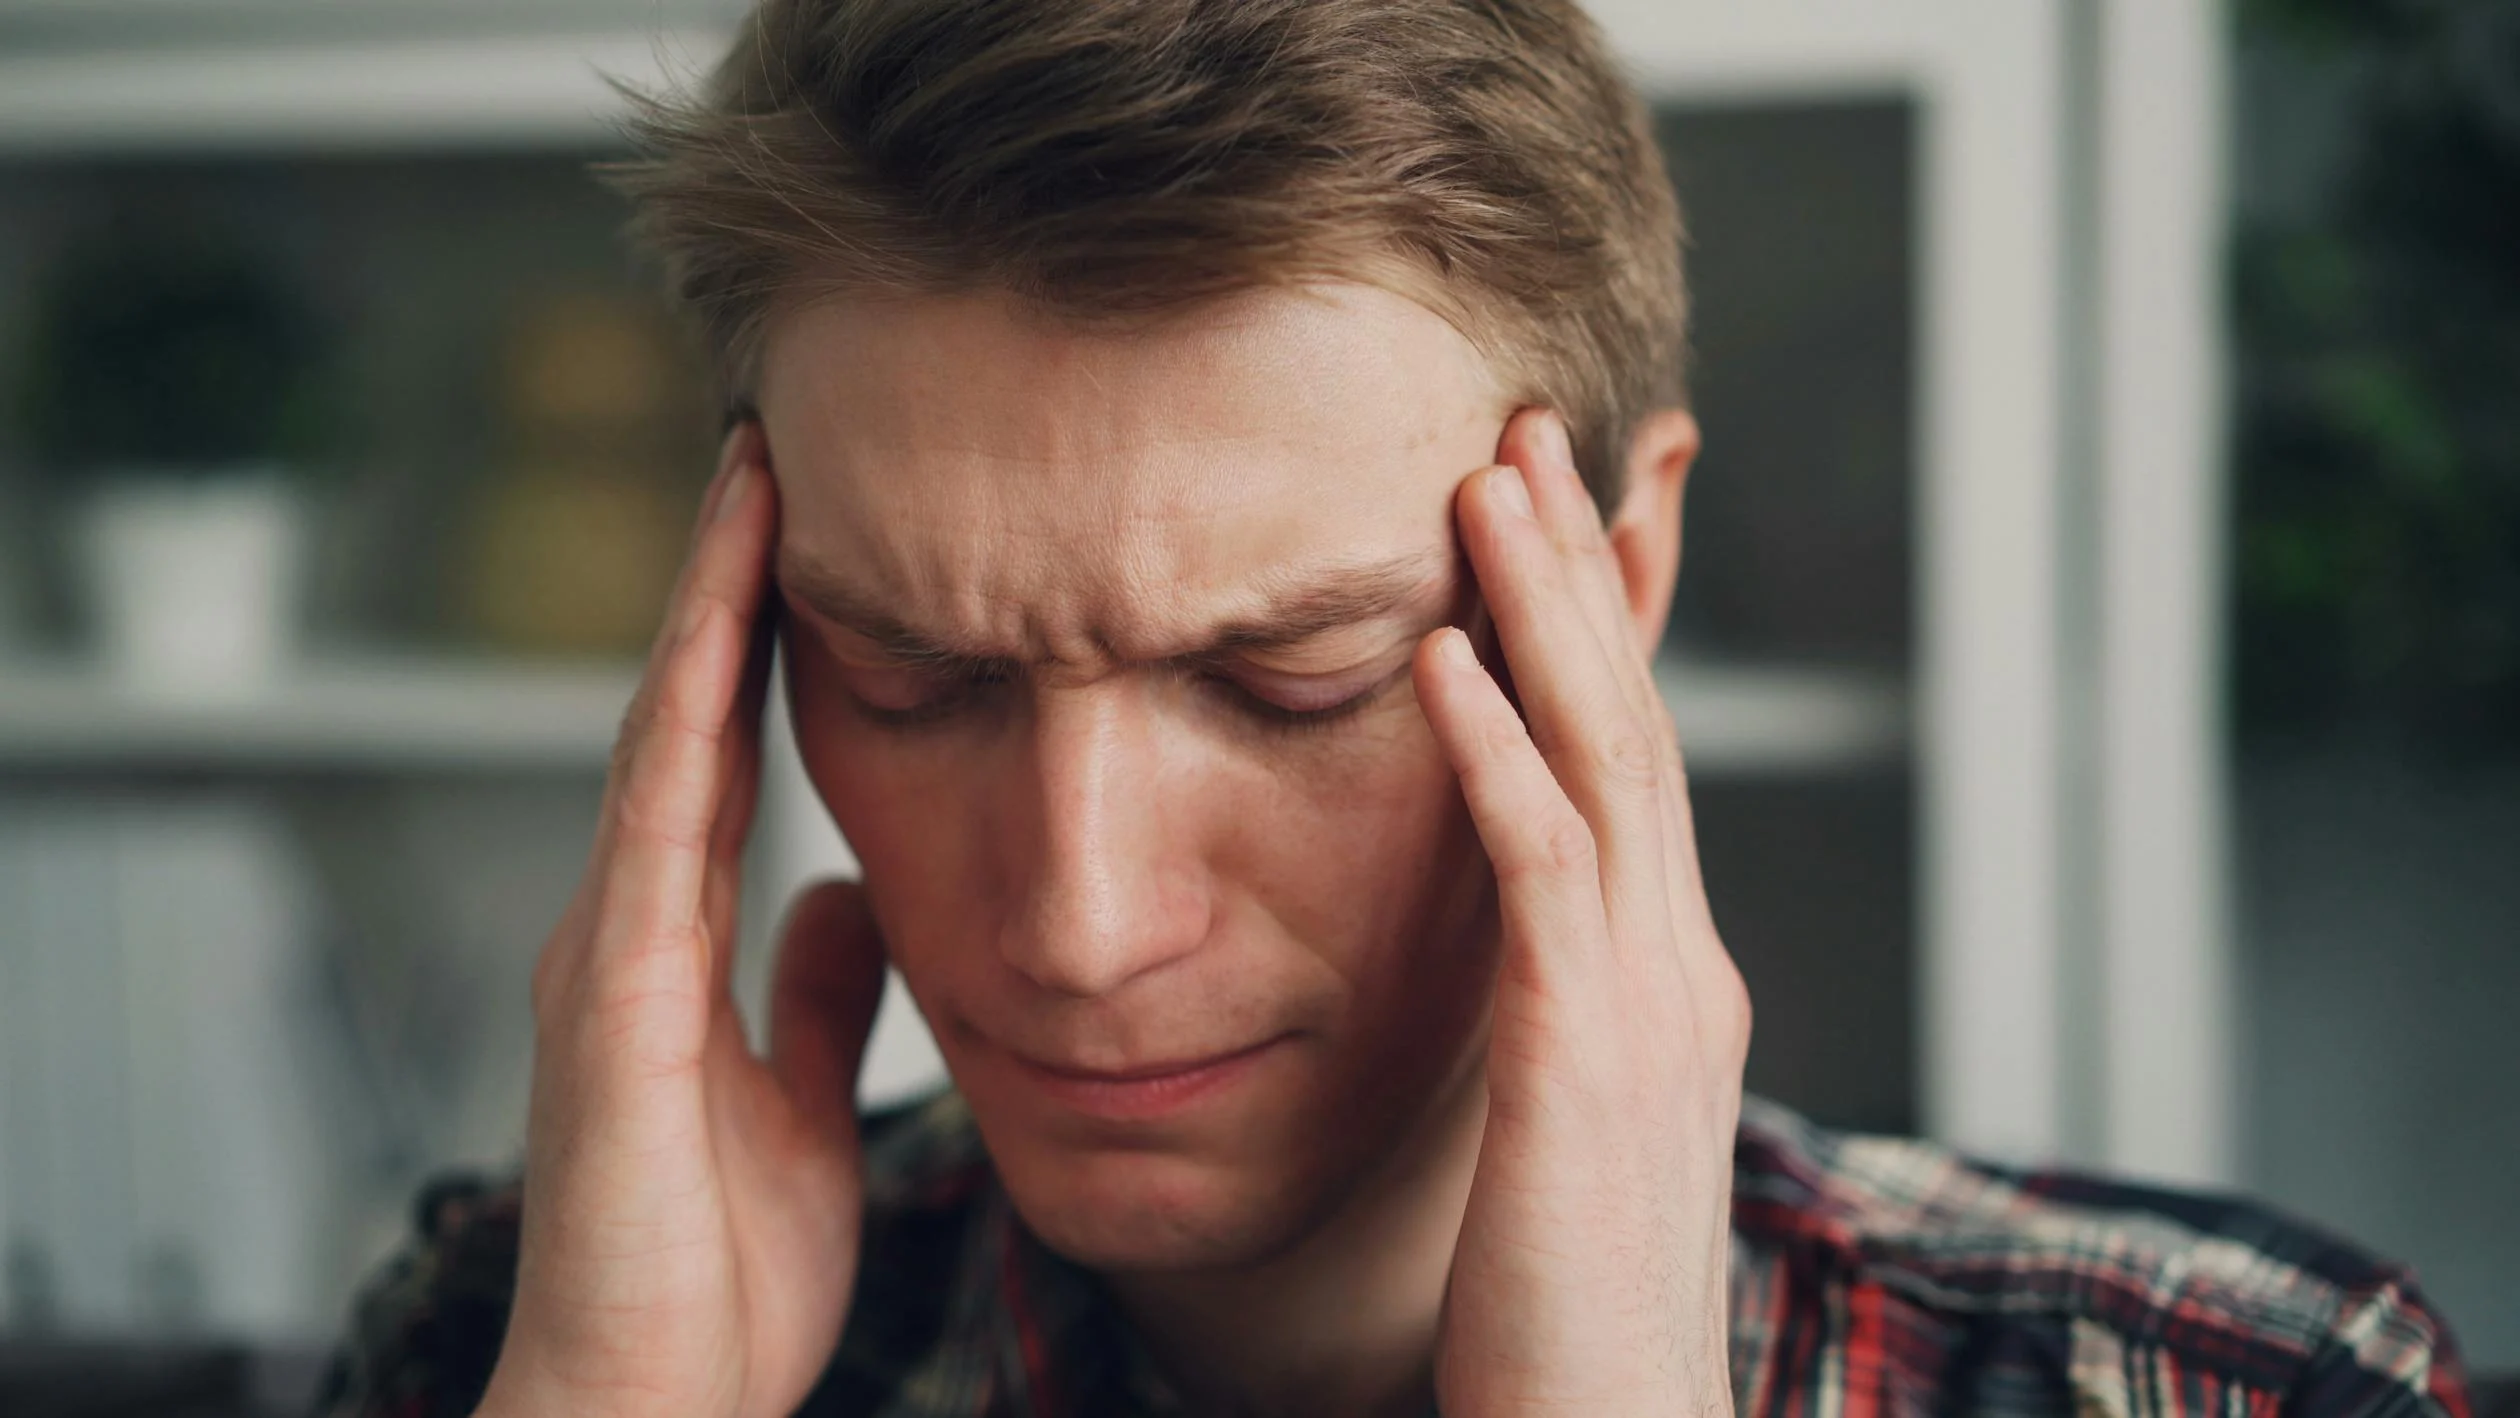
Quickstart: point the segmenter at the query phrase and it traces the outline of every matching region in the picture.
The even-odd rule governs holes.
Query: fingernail
[[[1466,633],[1456,628],[1446,630],[1438,648],[1440,655],[1449,662],[1465,668],[1477,668],[1478,660]]]
[[[1559,468],[1571,474],[1575,472],[1574,458],[1569,430],[1562,415],[1551,413],[1546,420],[1545,444],[1548,455]]]
[[[734,469],[720,495],[714,514],[714,520],[723,521],[733,514],[743,501],[755,474],[752,466],[747,462]]]
[[[1491,472],[1492,491],[1498,503],[1508,511],[1524,519],[1533,519],[1534,513],[1533,504],[1520,470],[1510,465],[1498,467]]]

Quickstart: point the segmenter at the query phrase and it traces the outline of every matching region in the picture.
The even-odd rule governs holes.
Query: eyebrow
[[[1259,608],[1218,623],[1200,645],[1168,658],[1182,663],[1208,663],[1248,653],[1286,648],[1337,629],[1392,617],[1436,596],[1452,566],[1448,556],[1431,550],[1374,562],[1339,565],[1296,573],[1278,573],[1264,579]],[[811,557],[782,551],[775,572],[781,590],[820,617],[871,642],[885,656],[903,664],[933,668],[1012,665],[1015,658],[953,643],[910,625],[878,599]]]

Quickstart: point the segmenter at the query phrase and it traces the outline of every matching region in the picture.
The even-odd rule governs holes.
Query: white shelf
[[[728,42],[723,32],[689,29],[449,39],[397,39],[325,44],[272,43],[21,53],[0,58],[0,156],[45,158],[133,154],[569,148],[607,145],[623,106],[606,75],[649,89],[687,81],[707,68]]]
[[[133,693],[82,665],[0,667],[0,771],[23,773],[150,771],[294,771],[463,772],[517,768],[601,771],[638,676],[636,666],[523,665],[488,661],[404,659],[319,662],[251,697],[225,701],[184,701]],[[1895,678],[1831,669],[1787,669],[1666,661],[1657,672],[1694,774],[1821,772],[1887,763],[1903,752],[1907,733],[1906,696]]]
[[[1692,776],[1829,772],[1878,766],[1898,761],[1908,748],[1910,716],[1906,686],[1893,674],[1827,667],[1787,667],[1735,664],[1666,657],[1656,664],[1657,684],[1679,728],[1683,755]]]
[[[315,664],[247,698],[191,702],[135,693],[82,666],[0,667],[0,770],[19,772],[162,770],[271,770],[472,771],[520,768],[602,771],[639,673],[635,665],[520,665],[493,661],[373,660]]]

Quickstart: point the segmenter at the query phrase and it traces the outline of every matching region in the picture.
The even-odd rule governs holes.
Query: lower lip
[[[1282,1037],[1230,1055],[1169,1073],[1124,1079],[1093,1077],[1053,1071],[1019,1059],[1018,1068],[1036,1088],[1077,1112],[1108,1121],[1133,1122],[1155,1120],[1184,1110],[1196,1103],[1216,1097],[1249,1075],[1286,1040]]]

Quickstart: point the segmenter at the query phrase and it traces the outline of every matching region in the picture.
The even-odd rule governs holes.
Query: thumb
[[[855,1086],[886,979],[886,956],[861,882],[829,880],[805,888],[792,903],[779,936],[771,996],[770,1067],[804,1115],[837,1132],[855,1128]]]

